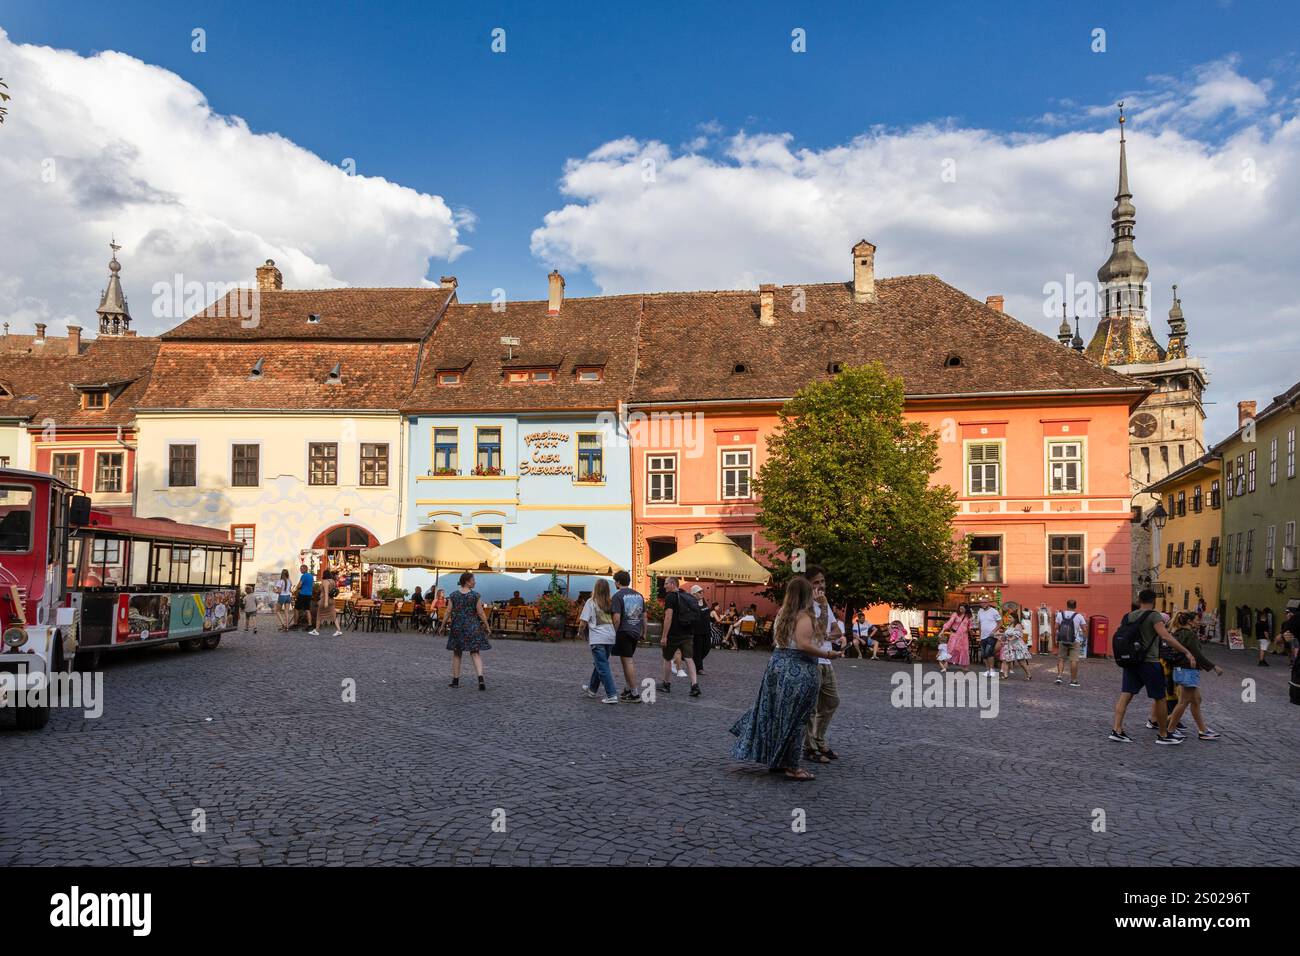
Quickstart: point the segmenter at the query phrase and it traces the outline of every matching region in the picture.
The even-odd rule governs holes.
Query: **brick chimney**
[[[760,302],[760,324],[769,327],[775,325],[774,309],[775,291],[776,287],[772,284],[762,284],[760,288],[759,298]]]
[[[852,248],[853,263],[853,294],[855,303],[873,303],[878,301],[875,289],[874,268],[874,254],[877,248],[864,238]]]
[[[67,327],[68,331],[68,337],[69,355],[76,356],[80,354],[80,347],[82,327],[78,325],[69,323]]]
[[[555,316],[560,313],[564,295],[565,280],[557,270],[552,270],[548,277],[548,315]]]
[[[1257,401],[1238,401],[1238,423],[1239,427],[1244,426],[1248,420],[1253,420],[1255,416],[1257,405]]]
[[[281,290],[283,286],[283,279],[281,271],[276,267],[273,260],[267,259],[263,265],[256,268],[256,283],[258,291],[270,291]]]
[[[999,312],[1004,312],[1004,295],[990,295],[986,297],[986,306]]]
[[[444,289],[456,289],[458,285],[458,279],[454,276],[442,276],[440,279],[440,287]]]
[[[46,331],[47,325],[44,323],[35,323],[36,334],[34,342],[43,344],[46,340]]]

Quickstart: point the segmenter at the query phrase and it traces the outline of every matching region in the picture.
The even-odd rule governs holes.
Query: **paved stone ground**
[[[1205,678],[1208,718],[1224,739],[1159,749],[1143,726],[1145,703],[1129,712],[1130,746],[1104,738],[1120,675],[1109,661],[1085,662],[1082,689],[1053,686],[1047,657],[1034,661],[1035,681],[1002,684],[997,719],[981,719],[976,710],[898,709],[889,702],[894,665],[852,660],[836,664],[842,701],[831,739],[843,757],[810,783],[791,783],[729,758],[729,726],[755,693],[765,654],[715,651],[707,660],[703,699],[688,699],[685,679],[654,705],[605,706],[581,696],[577,686],[590,670],[586,647],[499,640],[487,655],[489,692],[447,688],[448,656],[439,640],[406,634],[313,637],[230,635],[216,651],[187,653],[168,647],[114,659],[105,666],[106,713],[98,721],[60,710],[42,732],[17,733],[10,714],[0,715],[0,864],[622,864],[1295,865],[1299,846],[1300,709],[1287,703],[1285,667],[1255,668],[1245,654],[1217,650],[1229,673]],[[1258,703],[1241,702],[1241,679],[1259,680]],[[342,679],[357,680],[357,703],[341,702]],[[643,674],[658,664],[657,647],[637,655]],[[190,832],[194,809],[206,811],[207,833]],[[506,833],[491,830],[495,808],[505,809]],[[1095,807],[1106,812],[1106,832],[1092,831]],[[806,812],[806,833],[792,832],[795,810]]]

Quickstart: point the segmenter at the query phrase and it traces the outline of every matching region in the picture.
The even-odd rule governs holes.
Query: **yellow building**
[[[1157,606],[1164,611],[1196,610],[1202,600],[1208,613],[1217,613],[1223,513],[1222,506],[1221,461],[1207,454],[1146,488],[1147,492],[1159,499],[1167,515],[1163,528],[1152,528],[1152,553],[1149,560],[1151,587],[1158,593]]]

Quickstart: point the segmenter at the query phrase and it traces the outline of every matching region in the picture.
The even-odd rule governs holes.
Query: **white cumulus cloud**
[[[566,164],[559,187],[570,202],[547,214],[532,236],[532,252],[548,265],[587,271],[604,292],[754,287],[760,282],[792,283],[849,279],[851,245],[862,236],[877,244],[877,275],[933,273],[976,297],[1005,294],[1008,312],[1053,335],[1060,321],[1059,298],[1047,291],[1091,282],[1110,249],[1110,211],[1116,189],[1118,136],[1114,126],[1100,130],[1093,128],[1007,134],[946,124],[921,124],[902,130],[871,128],[839,146],[799,149],[793,135],[734,133],[717,152],[674,151],[659,141],[618,139]],[[1128,123],[1130,182],[1137,210],[1136,247],[1151,266],[1153,328],[1163,341],[1172,283],[1178,283],[1193,352],[1206,360],[1212,379],[1207,437],[1214,441],[1235,424],[1235,401],[1252,397],[1265,402],[1300,378],[1300,311],[1294,277],[1300,218],[1300,124],[1291,105],[1270,102],[1271,81],[1248,79],[1231,59],[1200,66],[1180,83],[1161,78]],[[1085,304],[1080,313],[1086,339],[1097,322]],[[1234,121],[1216,131],[1215,117]],[[1092,111],[1074,109],[1079,123]]]
[[[0,62],[12,99],[0,137],[0,316],[15,331],[30,332],[32,323],[74,320],[91,330],[113,234],[122,246],[123,277],[138,331],[156,334],[175,322],[153,317],[149,297],[153,284],[181,274],[188,283],[252,282],[254,267],[268,257],[276,260],[288,287],[421,285],[431,259],[451,260],[464,250],[460,237],[473,217],[451,209],[443,199],[356,171],[354,176],[276,133],[254,133],[241,118],[214,113],[200,91],[174,73],[113,51],[91,55],[14,42],[0,29]]]

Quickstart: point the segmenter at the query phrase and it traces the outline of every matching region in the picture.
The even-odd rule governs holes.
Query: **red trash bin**
[[[1103,615],[1093,615],[1089,619],[1088,657],[1111,657],[1111,636],[1108,617]]]

